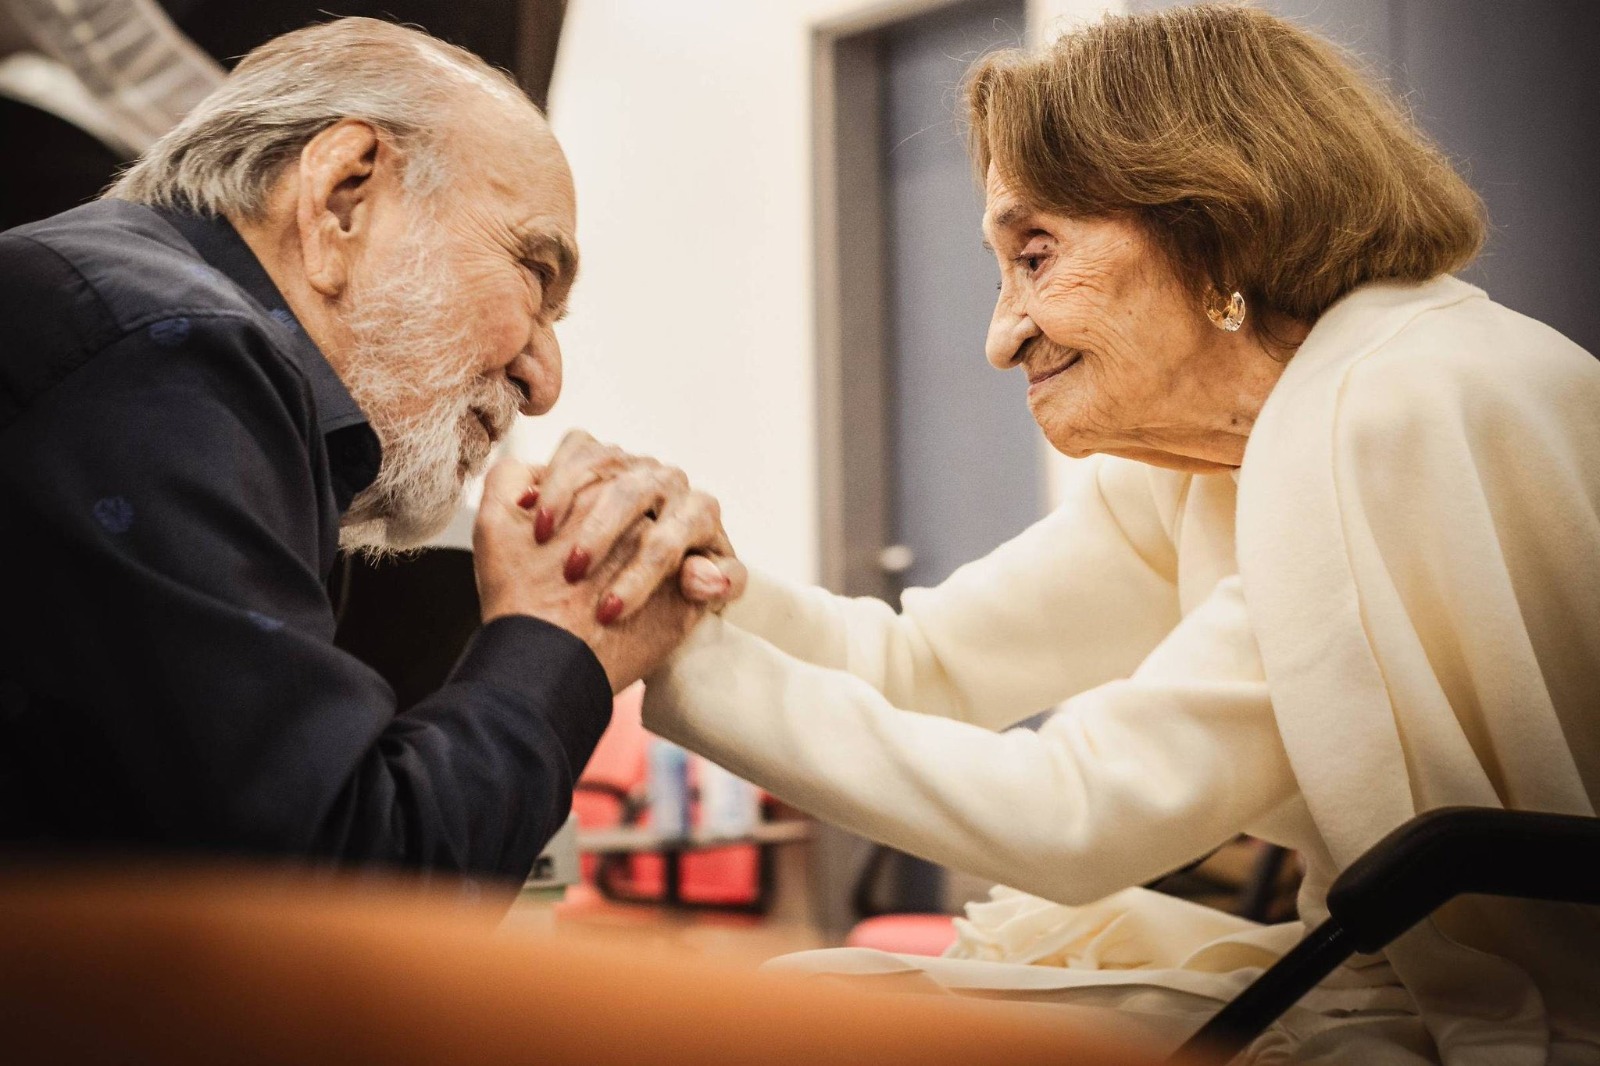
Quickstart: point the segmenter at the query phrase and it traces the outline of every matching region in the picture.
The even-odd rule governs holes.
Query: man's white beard
[[[440,262],[444,236],[435,220],[423,217],[391,259],[392,268],[368,284],[352,287],[345,323],[353,341],[343,380],[377,434],[384,454],[375,483],[357,494],[343,520],[340,539],[343,548],[377,554],[417,547],[444,530],[458,508],[465,480],[483,468],[492,449],[475,412],[482,412],[501,436],[510,428],[522,400],[521,394],[504,375],[486,376],[477,369],[487,364],[483,347],[474,337],[470,322],[456,321],[463,306],[454,277]]]

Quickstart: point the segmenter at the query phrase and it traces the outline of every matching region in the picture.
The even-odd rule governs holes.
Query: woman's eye
[[[1049,249],[1031,246],[1015,257],[1014,262],[1026,268],[1029,274],[1036,274],[1049,257]]]

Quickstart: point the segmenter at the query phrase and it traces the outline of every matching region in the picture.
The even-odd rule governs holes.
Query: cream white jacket
[[[1132,990],[1099,1002],[1150,1010],[1149,989],[1166,989],[1185,1023],[1203,1017],[1299,935],[1302,926],[1251,928],[1139,890],[1125,891],[1245,831],[1298,848],[1308,864],[1300,917],[1319,921],[1328,882],[1363,849],[1418,811],[1453,803],[1592,813],[1600,790],[1600,364],[1553,331],[1490,302],[1478,289],[1444,277],[1424,285],[1366,285],[1329,310],[1294,357],[1261,413],[1237,478],[1178,474],[1108,457],[1088,461],[1056,513],[934,589],[907,592],[903,611],[757,578],[744,602],[704,624],[647,687],[646,723],[820,816],[899,847],[1018,888],[972,910],[954,959],[912,964],[948,987]],[[1329,982],[1257,1048],[1264,1061],[1363,1051],[1363,1061],[1523,1064],[1600,1061],[1600,919],[1576,907],[1464,900]],[[1000,730],[1063,699],[1064,707],[1038,733]]]

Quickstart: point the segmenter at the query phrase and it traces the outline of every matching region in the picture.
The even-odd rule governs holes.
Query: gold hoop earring
[[[1244,323],[1247,312],[1245,300],[1240,292],[1234,291],[1230,296],[1223,310],[1219,311],[1213,307],[1206,308],[1206,315],[1216,327],[1227,332],[1237,332]]]

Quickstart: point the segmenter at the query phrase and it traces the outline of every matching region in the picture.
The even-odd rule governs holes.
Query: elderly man
[[[490,472],[474,540],[484,624],[446,686],[403,714],[379,676],[333,646],[334,614],[324,584],[339,547],[380,551],[416,546],[440,530],[516,415],[547,412],[561,388],[560,352],[552,332],[575,276],[574,195],[566,162],[542,118],[509,81],[471,55],[410,30],[368,20],[341,20],[267,43],[94,204],[0,235],[0,548],[8,565],[0,645],[0,839],[23,845],[202,850],[425,866],[519,879],[567,812],[571,787],[608,721],[612,694],[652,669],[705,611],[743,582],[710,500],[660,465],[629,461],[557,513],[537,505],[537,470],[505,462]]]

